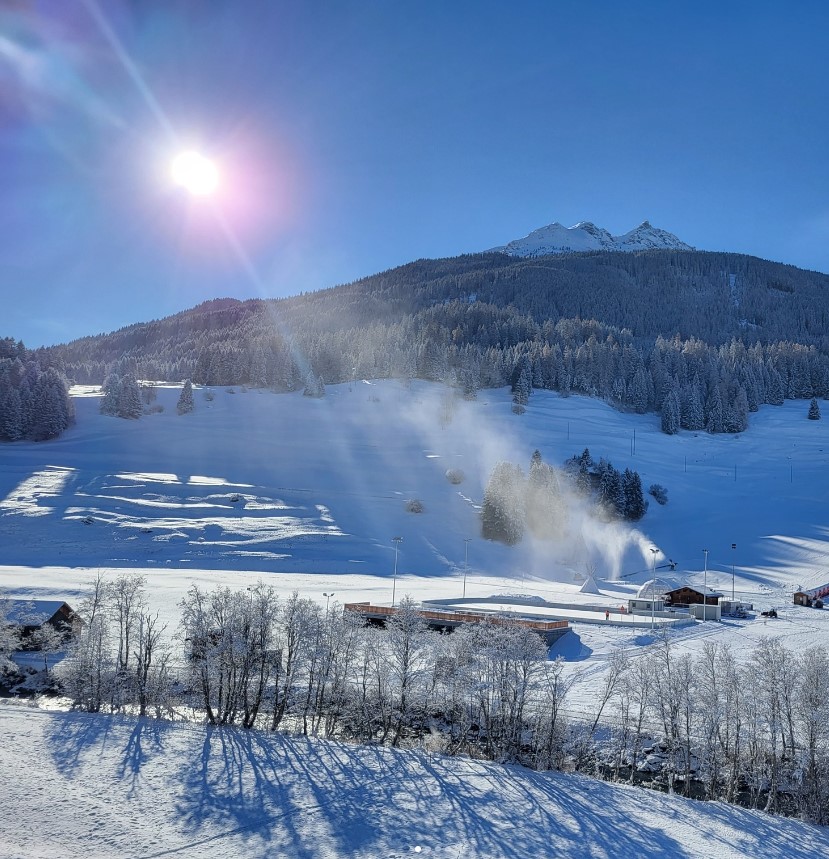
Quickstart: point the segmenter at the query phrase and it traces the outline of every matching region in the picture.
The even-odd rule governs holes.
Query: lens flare
[[[173,161],[171,167],[171,174],[174,182],[182,187],[194,196],[211,196],[216,190],[219,183],[219,174],[215,163],[198,152],[191,150],[180,153]]]

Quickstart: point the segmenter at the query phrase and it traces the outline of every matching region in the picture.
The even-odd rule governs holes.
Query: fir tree
[[[599,483],[597,500],[601,507],[611,516],[624,516],[625,508],[625,497],[619,471],[608,461],[601,459],[598,467]]]
[[[710,433],[718,433],[723,431],[724,419],[722,402],[719,387],[715,385],[708,399],[707,408],[706,430]]]
[[[819,420],[821,417],[819,406],[816,398],[812,398],[810,404],[808,412],[808,419],[813,420]]]
[[[324,397],[325,393],[325,388],[321,377],[311,373],[307,379],[305,387],[302,394],[307,397],[318,398]]]
[[[644,498],[640,475],[635,471],[626,468],[622,476],[622,486],[624,497],[624,518],[631,521],[638,521],[645,513],[647,509],[647,503]]]
[[[183,384],[181,393],[177,403],[177,411],[180,416],[191,412],[194,410],[194,401],[191,381],[188,378]]]
[[[123,376],[120,380],[116,414],[120,417],[130,419],[139,418],[142,413],[141,393],[135,376],[130,373]]]
[[[523,536],[525,511],[524,506],[524,476],[519,466],[508,462],[500,462],[495,467],[485,490],[481,514],[483,538],[497,541],[512,545],[518,543]]]
[[[542,461],[540,453],[536,450],[532,457],[526,493],[526,520],[528,529],[533,536],[542,539],[556,539],[564,534],[566,526],[566,511],[555,469]]]
[[[106,378],[101,388],[103,395],[100,404],[100,413],[113,416],[118,416],[118,406],[120,387],[120,378],[115,374],[109,374]]]
[[[679,399],[675,390],[672,390],[663,401],[661,417],[661,427],[663,432],[667,434],[676,434],[680,428],[680,412]]]

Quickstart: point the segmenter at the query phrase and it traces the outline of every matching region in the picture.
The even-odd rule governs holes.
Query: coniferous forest
[[[659,415],[663,431],[741,432],[761,403],[780,404],[787,398],[827,398],[829,389],[829,276],[738,254],[664,250],[633,253],[601,252],[518,259],[496,252],[439,260],[422,260],[342,286],[281,300],[214,300],[173,316],[30,353],[39,366],[79,383],[102,383],[110,375],[171,380],[189,379],[204,386],[245,384],[282,391],[303,390],[319,396],[327,385],[359,378],[421,378],[449,383],[472,397],[477,389],[511,385],[519,415],[537,388],[601,397],[621,409]],[[14,387],[5,356],[0,389]]]
[[[65,377],[53,366],[43,366],[35,354],[26,349],[23,344],[10,339],[2,339],[0,343],[0,441],[32,440],[40,441],[58,437],[74,420],[74,406],[68,394]]]

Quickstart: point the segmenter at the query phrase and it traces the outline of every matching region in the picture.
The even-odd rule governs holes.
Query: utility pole
[[[328,618],[329,612],[329,604],[330,598],[334,596],[334,593],[325,593],[324,591],[323,595],[326,599],[326,618]]]
[[[650,550],[652,554],[652,566],[651,601],[651,629],[653,632],[655,620],[654,602],[655,600],[655,567],[656,555],[659,550],[655,547],[651,547]]]
[[[463,598],[466,599],[466,585],[468,569],[468,546],[472,538],[464,538],[465,550],[464,570],[463,587]]]
[[[703,549],[704,557],[704,576],[703,599],[703,620],[707,620],[707,568],[708,548]]]
[[[392,607],[393,608],[395,604],[396,594],[396,583],[398,560],[398,556],[399,544],[401,543],[403,538],[399,536],[394,536],[392,540],[394,544],[395,552],[394,561],[393,584]]]
[[[731,543],[732,553],[732,602],[735,601],[735,565],[734,561],[735,557],[735,551],[737,547],[736,543]]]

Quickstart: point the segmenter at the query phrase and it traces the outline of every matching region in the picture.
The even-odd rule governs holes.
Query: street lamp
[[[326,599],[326,617],[328,617],[329,611],[329,604],[330,598],[334,596],[335,595],[332,591],[332,593],[325,593],[324,591],[323,595]]]
[[[652,571],[651,604],[651,629],[653,632],[655,621],[655,613],[654,609],[655,593],[655,567],[656,555],[659,550],[655,547],[651,547],[650,550],[652,554]]]
[[[466,599],[466,584],[468,569],[468,546],[472,538],[464,538],[465,550],[464,570],[463,587],[463,598]]]
[[[391,539],[395,545],[394,569],[393,578],[393,584],[392,607],[393,608],[395,604],[396,590],[396,581],[398,561],[398,555],[399,545],[402,541],[403,537],[396,536]]]
[[[731,543],[732,553],[732,604],[735,600],[735,565],[734,561],[735,557],[735,551],[737,547],[737,543]],[[733,611],[733,605],[732,608]]]
[[[707,566],[708,548],[703,549],[704,557],[704,575],[703,598],[703,620],[707,620]]]

